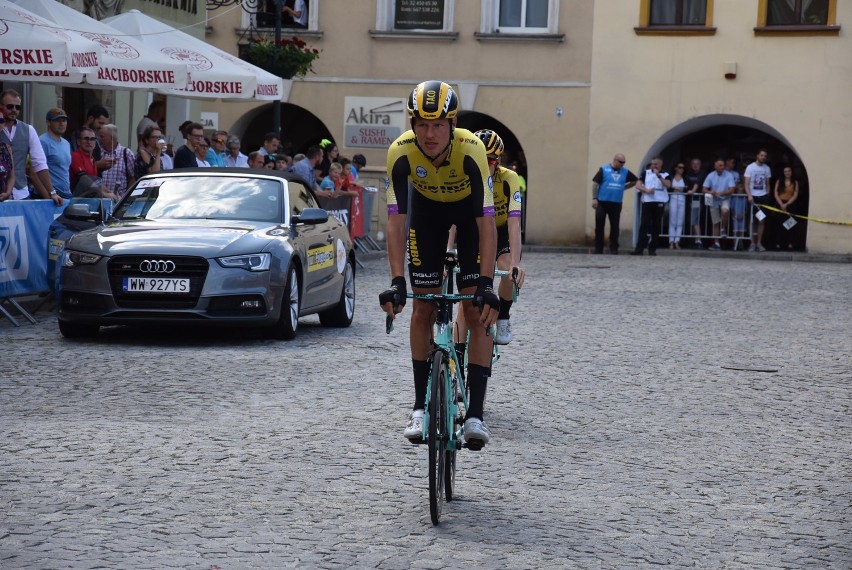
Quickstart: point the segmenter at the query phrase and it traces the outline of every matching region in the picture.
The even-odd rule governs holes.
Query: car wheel
[[[81,338],[93,338],[97,336],[99,331],[99,325],[80,323],[75,323],[59,320],[58,322],[59,330],[63,337],[72,339]]]
[[[319,316],[321,324],[326,327],[339,327],[343,328],[351,325],[354,316],[355,300],[355,271],[351,260],[348,260],[343,274],[343,285],[339,301],[333,308],[320,312]]]
[[[301,294],[298,273],[293,265],[289,269],[283,297],[279,320],[273,327],[272,336],[277,339],[288,340],[295,338],[297,332],[299,315],[301,303]]]

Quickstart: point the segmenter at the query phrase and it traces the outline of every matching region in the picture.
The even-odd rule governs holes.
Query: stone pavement
[[[514,343],[504,348],[490,384],[485,416],[495,440],[481,452],[460,452],[456,500],[445,506],[442,523],[434,528],[429,521],[425,447],[413,447],[400,436],[413,395],[404,318],[388,337],[375,296],[388,282],[385,260],[371,259],[359,273],[356,318],[351,329],[322,329],[316,318],[306,318],[296,341],[278,342],[242,332],[104,330],[96,341],[72,342],[61,339],[52,312],[37,312],[38,324],[15,328],[0,318],[0,459],[0,568],[347,568],[563,568],[852,569],[852,367],[848,264],[767,262],[706,256],[611,257],[531,252],[524,257],[529,280],[513,313]]]

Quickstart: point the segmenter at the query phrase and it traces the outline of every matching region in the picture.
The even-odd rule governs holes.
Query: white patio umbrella
[[[185,89],[157,89],[162,93],[184,97],[207,99],[244,100],[248,99],[263,100],[280,100],[283,92],[283,83],[282,79],[210,45],[203,41],[146,15],[136,9],[125,13],[105,19],[104,23],[135,38],[149,47],[157,50],[175,60],[187,64],[190,76]]]
[[[188,77],[188,70],[186,64],[175,61],[156,51],[148,48],[141,42],[134,38],[124,35],[113,28],[81,13],[54,0],[9,0],[13,3],[70,32],[76,32],[101,46],[103,56],[96,71],[84,75],[84,81],[90,85],[121,89],[173,89],[185,87]]]
[[[97,71],[102,55],[101,46],[75,33],[68,33],[44,19],[6,0],[0,0],[0,79],[46,82],[82,82],[82,74]]]

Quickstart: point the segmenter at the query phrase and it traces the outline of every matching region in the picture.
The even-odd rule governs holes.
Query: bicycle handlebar
[[[429,293],[425,294],[407,293],[406,297],[412,299],[424,301],[436,301],[454,303],[463,301],[473,299],[475,295],[469,294],[457,294]],[[386,334],[392,333],[394,319],[391,315],[386,315]],[[393,305],[394,314],[395,312],[398,305],[395,298]]]

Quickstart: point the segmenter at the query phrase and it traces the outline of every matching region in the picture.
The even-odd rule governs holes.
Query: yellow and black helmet
[[[425,119],[453,119],[458,115],[459,99],[451,86],[446,83],[432,80],[421,83],[414,88],[407,101],[407,108],[410,119],[420,118]]]
[[[481,140],[485,147],[487,157],[500,157],[504,151],[504,145],[502,139],[493,131],[488,129],[484,129],[475,132],[474,135]]]

